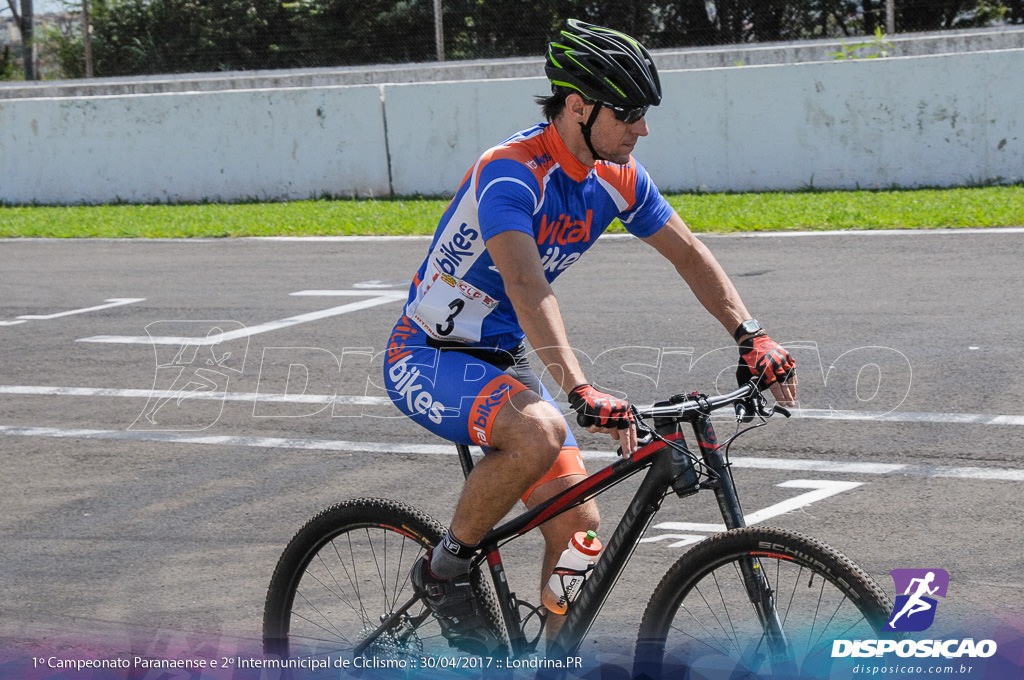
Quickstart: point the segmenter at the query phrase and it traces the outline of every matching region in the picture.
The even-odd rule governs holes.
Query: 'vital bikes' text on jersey
[[[653,234],[667,222],[672,211],[643,167],[632,158],[624,165],[599,161],[592,169],[579,161],[565,146],[552,125],[544,123],[517,134],[481,156],[466,177],[441,220],[427,256],[414,278],[405,312],[432,340],[502,348],[514,347],[524,337],[500,276],[485,246],[486,240],[503,231],[516,230],[529,234],[536,242],[544,270],[549,283],[582,255],[617,217],[629,231],[640,238]]]

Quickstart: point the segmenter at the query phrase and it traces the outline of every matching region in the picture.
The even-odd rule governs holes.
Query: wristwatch
[[[738,343],[741,337],[748,335],[754,335],[764,330],[756,319],[751,319],[741,323],[737,329],[733,333],[734,338]]]

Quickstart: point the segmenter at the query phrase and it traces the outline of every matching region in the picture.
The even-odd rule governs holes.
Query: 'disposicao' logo
[[[894,606],[885,630],[907,632],[916,632],[923,631],[930,627],[934,621],[938,602],[935,597],[946,597],[949,581],[949,573],[943,569],[932,568],[928,569],[894,569],[890,573],[894,580],[896,596]]]
[[[972,637],[948,639],[915,639],[910,636],[884,635],[885,631],[918,632],[926,630],[934,623],[939,597],[946,598],[950,576],[944,569],[931,568],[927,569],[896,569],[891,571],[896,590],[895,603],[886,625],[881,629],[882,639],[837,639],[832,642],[831,658],[883,658],[891,654],[903,659],[941,658],[946,659],[969,658],[992,658],[999,650],[996,641],[990,639],[976,640]],[[853,673],[861,672],[865,667],[854,667]],[[960,666],[970,672],[971,666]]]

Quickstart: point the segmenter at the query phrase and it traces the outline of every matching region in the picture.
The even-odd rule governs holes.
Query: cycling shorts
[[[407,317],[403,316],[396,325],[388,342],[384,365],[384,380],[388,395],[399,410],[436,435],[459,444],[481,446],[486,453],[491,443],[491,430],[498,413],[512,396],[530,388],[558,409],[550,393],[530,368],[523,345],[509,351],[437,344]],[[586,475],[575,437],[567,425],[567,436],[557,460],[549,472],[523,495],[524,502],[535,488],[551,480],[573,474]]]

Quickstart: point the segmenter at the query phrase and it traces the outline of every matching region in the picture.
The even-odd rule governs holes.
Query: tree
[[[20,11],[14,0],[6,0],[18,27],[21,39],[25,81],[36,80],[34,53],[34,12],[32,0],[20,0]],[[4,57],[9,60],[9,50]]]
[[[928,31],[986,26],[1003,19],[1009,12],[1009,8],[1001,0],[901,0],[897,5],[897,23],[900,30],[907,31]]]
[[[433,0],[94,0],[92,13],[94,70],[99,76],[434,61]],[[616,27],[635,36],[650,47],[674,47],[868,35],[884,23],[885,0],[651,0],[633,3],[616,0],[443,0],[446,57],[458,59],[540,55],[569,16]],[[898,0],[898,30],[928,30],[986,25],[1003,18],[1024,23],[1024,0]],[[70,60],[73,50],[63,50]]]

